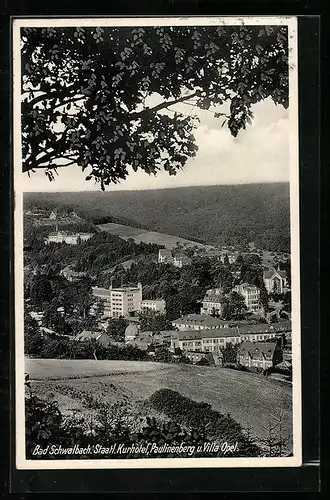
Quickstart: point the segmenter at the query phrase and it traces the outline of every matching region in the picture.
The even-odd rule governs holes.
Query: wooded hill
[[[137,191],[57,193],[25,193],[25,206],[30,207],[37,204],[52,207],[70,206],[80,215],[96,223],[127,221],[132,225],[208,243],[214,243],[237,246],[246,245],[253,241],[258,247],[274,251],[290,252],[290,204],[288,183],[229,185],[191,187],[183,187],[168,189]]]

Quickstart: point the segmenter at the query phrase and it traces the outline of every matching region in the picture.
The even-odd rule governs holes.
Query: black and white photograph
[[[301,465],[301,373],[300,328],[297,26],[296,17],[241,17],[14,19],[13,26],[15,253],[16,465],[18,469],[224,467],[295,467]]]

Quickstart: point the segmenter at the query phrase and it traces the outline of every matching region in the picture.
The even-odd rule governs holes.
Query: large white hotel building
[[[111,285],[109,289],[95,287],[91,288],[94,296],[104,301],[104,315],[108,317],[126,317],[133,316],[135,312],[141,312],[142,292],[142,284],[138,282],[137,286],[122,286],[118,288],[113,288]]]

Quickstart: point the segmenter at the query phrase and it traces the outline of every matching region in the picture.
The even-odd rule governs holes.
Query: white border
[[[252,17],[210,16],[212,17],[122,18],[49,18],[27,19],[19,18],[13,19],[12,31],[13,35],[13,76],[14,128],[13,132],[14,150],[14,179],[15,201],[14,224],[15,298],[15,362],[16,412],[16,469],[89,469],[196,468],[269,467],[296,467],[302,465],[301,396],[300,288],[299,199],[298,125],[298,84],[297,61],[297,18],[292,16],[269,17],[265,16]],[[24,371],[24,312],[23,289],[23,198],[21,164],[21,110],[20,79],[21,71],[20,48],[20,27],[102,26],[106,27],[117,26],[150,26],[159,25],[166,26],[241,25],[287,25],[289,34],[289,64],[291,68],[289,75],[290,167],[291,260],[292,290],[292,341],[293,363],[293,457],[255,458],[181,458],[81,460],[26,460],[25,455]]]

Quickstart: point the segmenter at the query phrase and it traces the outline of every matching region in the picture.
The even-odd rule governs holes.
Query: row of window
[[[266,340],[272,338],[274,338],[275,334],[265,334],[265,335],[243,336],[239,339],[234,337],[235,338],[226,338],[227,342],[236,343],[240,341],[241,340],[245,341],[252,340]],[[184,346],[199,346],[203,344],[213,344],[224,343],[226,339],[222,338],[218,338],[220,339],[205,339],[202,341],[183,341],[182,344]]]
[[[275,334],[267,334],[263,335],[243,336],[240,338],[243,340],[265,340],[276,337],[275,336]]]

